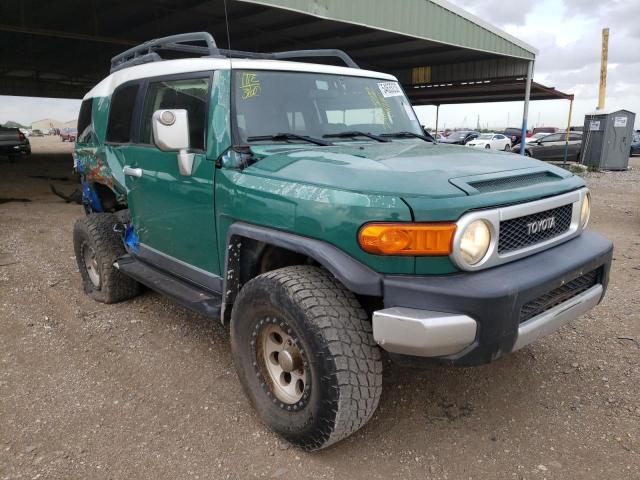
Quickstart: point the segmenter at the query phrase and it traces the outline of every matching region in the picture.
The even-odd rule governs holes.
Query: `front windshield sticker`
[[[389,97],[402,96],[403,93],[398,83],[394,82],[381,82],[377,84],[380,91],[385,98]]]
[[[241,88],[243,92],[242,99],[245,100],[258,96],[261,90],[261,85],[259,79],[257,78],[257,74],[253,73],[243,72],[241,80]]]
[[[382,112],[384,128],[389,128],[391,123],[391,108],[388,102],[382,97],[378,94],[372,89],[367,86],[366,90],[370,98],[376,109],[378,109]]]

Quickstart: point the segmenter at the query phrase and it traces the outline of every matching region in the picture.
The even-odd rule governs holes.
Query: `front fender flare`
[[[348,289],[356,294],[371,296],[382,296],[382,275],[356,260],[340,249],[327,242],[274,229],[250,224],[243,222],[234,222],[227,231],[227,247],[225,255],[225,268],[222,309],[222,319],[226,318],[225,312],[234,302],[237,294],[241,287],[240,280],[240,271],[242,255],[242,239],[250,239],[278,247],[304,255],[316,261],[327,270]]]

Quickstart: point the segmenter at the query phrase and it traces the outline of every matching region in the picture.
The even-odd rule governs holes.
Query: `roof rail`
[[[207,32],[193,32],[154,39],[120,53],[111,59],[111,68],[110,73],[133,66],[163,60],[158,51],[172,51],[196,54],[202,56],[217,57],[265,59],[280,60],[302,58],[308,58],[331,57],[340,59],[347,67],[360,69],[359,65],[344,51],[335,49],[324,49],[302,50],[267,53],[248,52],[236,50],[219,49],[212,35]],[[205,42],[206,46],[193,45],[192,42]]]
[[[163,60],[157,52],[158,50],[175,51],[197,54],[207,56],[220,56],[220,52],[211,34],[207,32],[194,32],[164,37],[148,41],[142,44],[127,50],[115,56],[111,60],[111,68],[110,73],[132,66],[151,62]],[[191,45],[192,42],[202,42],[206,43],[206,47]]]
[[[281,60],[299,58],[307,58],[330,57],[337,58],[344,62],[347,67],[359,69],[359,65],[344,51],[336,49],[322,49],[302,50],[266,53],[250,52],[235,50],[220,49],[220,53],[226,56],[234,58],[243,58],[264,59]]]

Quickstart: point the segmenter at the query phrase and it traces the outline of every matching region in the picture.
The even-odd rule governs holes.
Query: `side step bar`
[[[168,296],[189,309],[208,317],[219,318],[221,310],[221,295],[202,288],[158,269],[129,255],[123,255],[113,265],[125,274],[155,291]]]

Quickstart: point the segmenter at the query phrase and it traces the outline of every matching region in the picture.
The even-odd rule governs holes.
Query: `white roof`
[[[148,63],[123,69],[108,76],[85,95],[84,99],[95,97],[109,97],[118,86],[129,81],[152,77],[183,73],[216,70],[229,70],[232,65],[234,69],[269,70],[291,71],[364,77],[397,81],[395,76],[383,73],[360,69],[308,63],[272,60],[213,58],[189,58]]]

